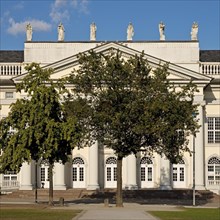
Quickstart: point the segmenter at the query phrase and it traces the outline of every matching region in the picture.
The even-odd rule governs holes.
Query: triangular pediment
[[[168,61],[162,60],[156,57],[144,53],[144,57],[148,60],[149,64],[152,68],[156,68],[160,66],[169,63],[169,69],[170,74],[169,76],[169,80],[178,83],[186,83],[190,81],[197,83],[201,83],[205,85],[209,83],[212,78],[186,68],[173,64]],[[68,76],[71,72],[79,66],[78,59],[78,55],[74,55],[53,63],[43,67],[44,68],[53,68],[54,72],[51,77],[55,80],[61,78]],[[140,55],[142,51],[135,50],[127,47],[125,43],[110,42],[106,43],[101,43],[92,50],[97,53],[109,54],[114,51],[120,51],[123,57],[128,58],[131,56]],[[27,74],[23,74],[12,79],[16,82],[18,82]],[[84,52],[85,53],[89,53],[89,50]]]

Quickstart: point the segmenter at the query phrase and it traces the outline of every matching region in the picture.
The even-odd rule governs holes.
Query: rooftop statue
[[[130,22],[127,29],[127,40],[132,40],[132,38],[134,35],[134,29],[132,23]]]
[[[198,40],[198,36],[197,38],[198,32],[198,23],[194,22],[193,21],[191,32],[191,40]]]
[[[96,39],[96,34],[97,28],[94,22],[92,24],[91,22],[90,29],[90,39],[91,41],[95,41]]]
[[[65,32],[64,27],[62,23],[61,22],[58,26],[58,41],[64,41],[64,34]]]
[[[32,33],[33,33],[31,24],[29,22],[26,26],[26,40],[28,41],[32,41]]]
[[[159,30],[160,36],[160,40],[165,40],[165,33],[164,35],[165,30],[165,26],[162,21],[159,23]]]

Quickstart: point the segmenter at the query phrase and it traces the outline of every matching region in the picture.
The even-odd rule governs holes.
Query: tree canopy
[[[117,181],[120,182],[121,174],[122,159],[131,154],[135,154],[140,151],[145,151],[149,153],[155,152],[161,155],[165,155],[171,162],[176,162],[180,159],[185,151],[190,151],[188,147],[187,136],[191,133],[195,133],[198,127],[197,123],[193,118],[193,112],[197,112],[197,106],[193,104],[193,98],[196,91],[196,86],[191,83],[177,88],[168,80],[169,72],[168,65],[162,65],[157,68],[151,68],[148,62],[144,57],[144,54],[124,59],[122,54],[118,51],[108,55],[98,54],[91,50],[88,54],[79,54],[79,61],[80,67],[72,73],[68,80],[74,86],[73,93],[75,98],[76,94],[80,99],[84,99],[85,103],[90,107],[91,119],[87,121],[93,131],[93,137],[103,143],[105,147],[113,149],[117,157],[118,162],[117,167],[118,177]],[[122,199],[119,195],[117,202],[118,207],[122,205]],[[122,187],[120,183],[117,187]]]
[[[0,121],[0,135],[1,139],[0,144],[0,148],[3,152],[0,158],[0,171],[13,170],[19,171],[20,168],[25,161],[29,162],[32,160],[38,161],[39,160],[51,166],[51,179],[52,177],[52,168],[55,162],[60,162],[64,163],[68,161],[71,151],[78,143],[82,134],[82,129],[77,122],[77,117],[72,117],[67,119],[61,99],[66,90],[62,82],[53,82],[50,77],[54,70],[50,69],[42,69],[37,63],[32,63],[26,67],[27,75],[23,78],[22,82],[16,85],[17,92],[21,92],[23,90],[27,95],[27,97],[19,99],[14,103],[11,106],[8,116]]]

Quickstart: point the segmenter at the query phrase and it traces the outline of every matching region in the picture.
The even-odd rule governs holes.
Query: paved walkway
[[[113,208],[113,209],[89,210],[83,212],[78,216],[72,219],[75,220],[154,220],[158,219],[154,217],[148,213],[142,210],[133,210],[121,208]]]

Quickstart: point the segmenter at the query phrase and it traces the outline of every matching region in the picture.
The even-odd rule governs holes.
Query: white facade
[[[5,61],[0,62],[0,75],[1,79],[0,88],[0,119],[7,116],[10,104],[16,100],[25,96],[25,94],[15,93],[15,84],[20,82],[24,75],[24,66],[29,63],[34,62],[39,63],[46,68],[54,68],[53,80],[64,77],[71,73],[73,68],[77,69],[78,63],[77,58],[77,54],[92,49],[96,52],[108,53],[109,51],[118,49],[122,52],[123,56],[127,57],[139,54],[143,51],[151,66],[154,67],[169,61],[170,81],[174,82],[177,86],[181,84],[186,84],[192,80],[198,86],[199,92],[195,94],[195,102],[199,104],[199,114],[198,116],[201,127],[195,139],[195,181],[196,189],[209,189],[219,193],[220,185],[220,69],[220,60],[213,62],[201,62],[199,41],[139,41],[103,42],[94,40],[85,42],[35,42],[29,41],[24,43],[24,59],[20,62],[8,62],[6,56]],[[86,147],[80,150],[74,149],[72,153],[72,163],[68,163],[64,165],[56,163],[54,169],[54,190],[64,190],[68,188],[84,188],[89,189],[116,188],[116,157],[113,151],[100,145],[97,141],[92,147]],[[193,184],[193,158],[187,152],[184,156],[180,164],[171,164],[167,159],[156,154],[151,158],[147,158],[144,154],[140,153],[126,157],[123,161],[123,185],[124,189],[154,188],[167,189],[178,188],[191,189]],[[7,173],[0,175],[0,184],[2,188],[33,189],[35,181],[35,161],[30,164],[25,163],[18,174],[11,173]],[[37,176],[38,188],[48,188],[48,166],[38,161]],[[193,137],[189,137],[189,148],[193,150]]]

